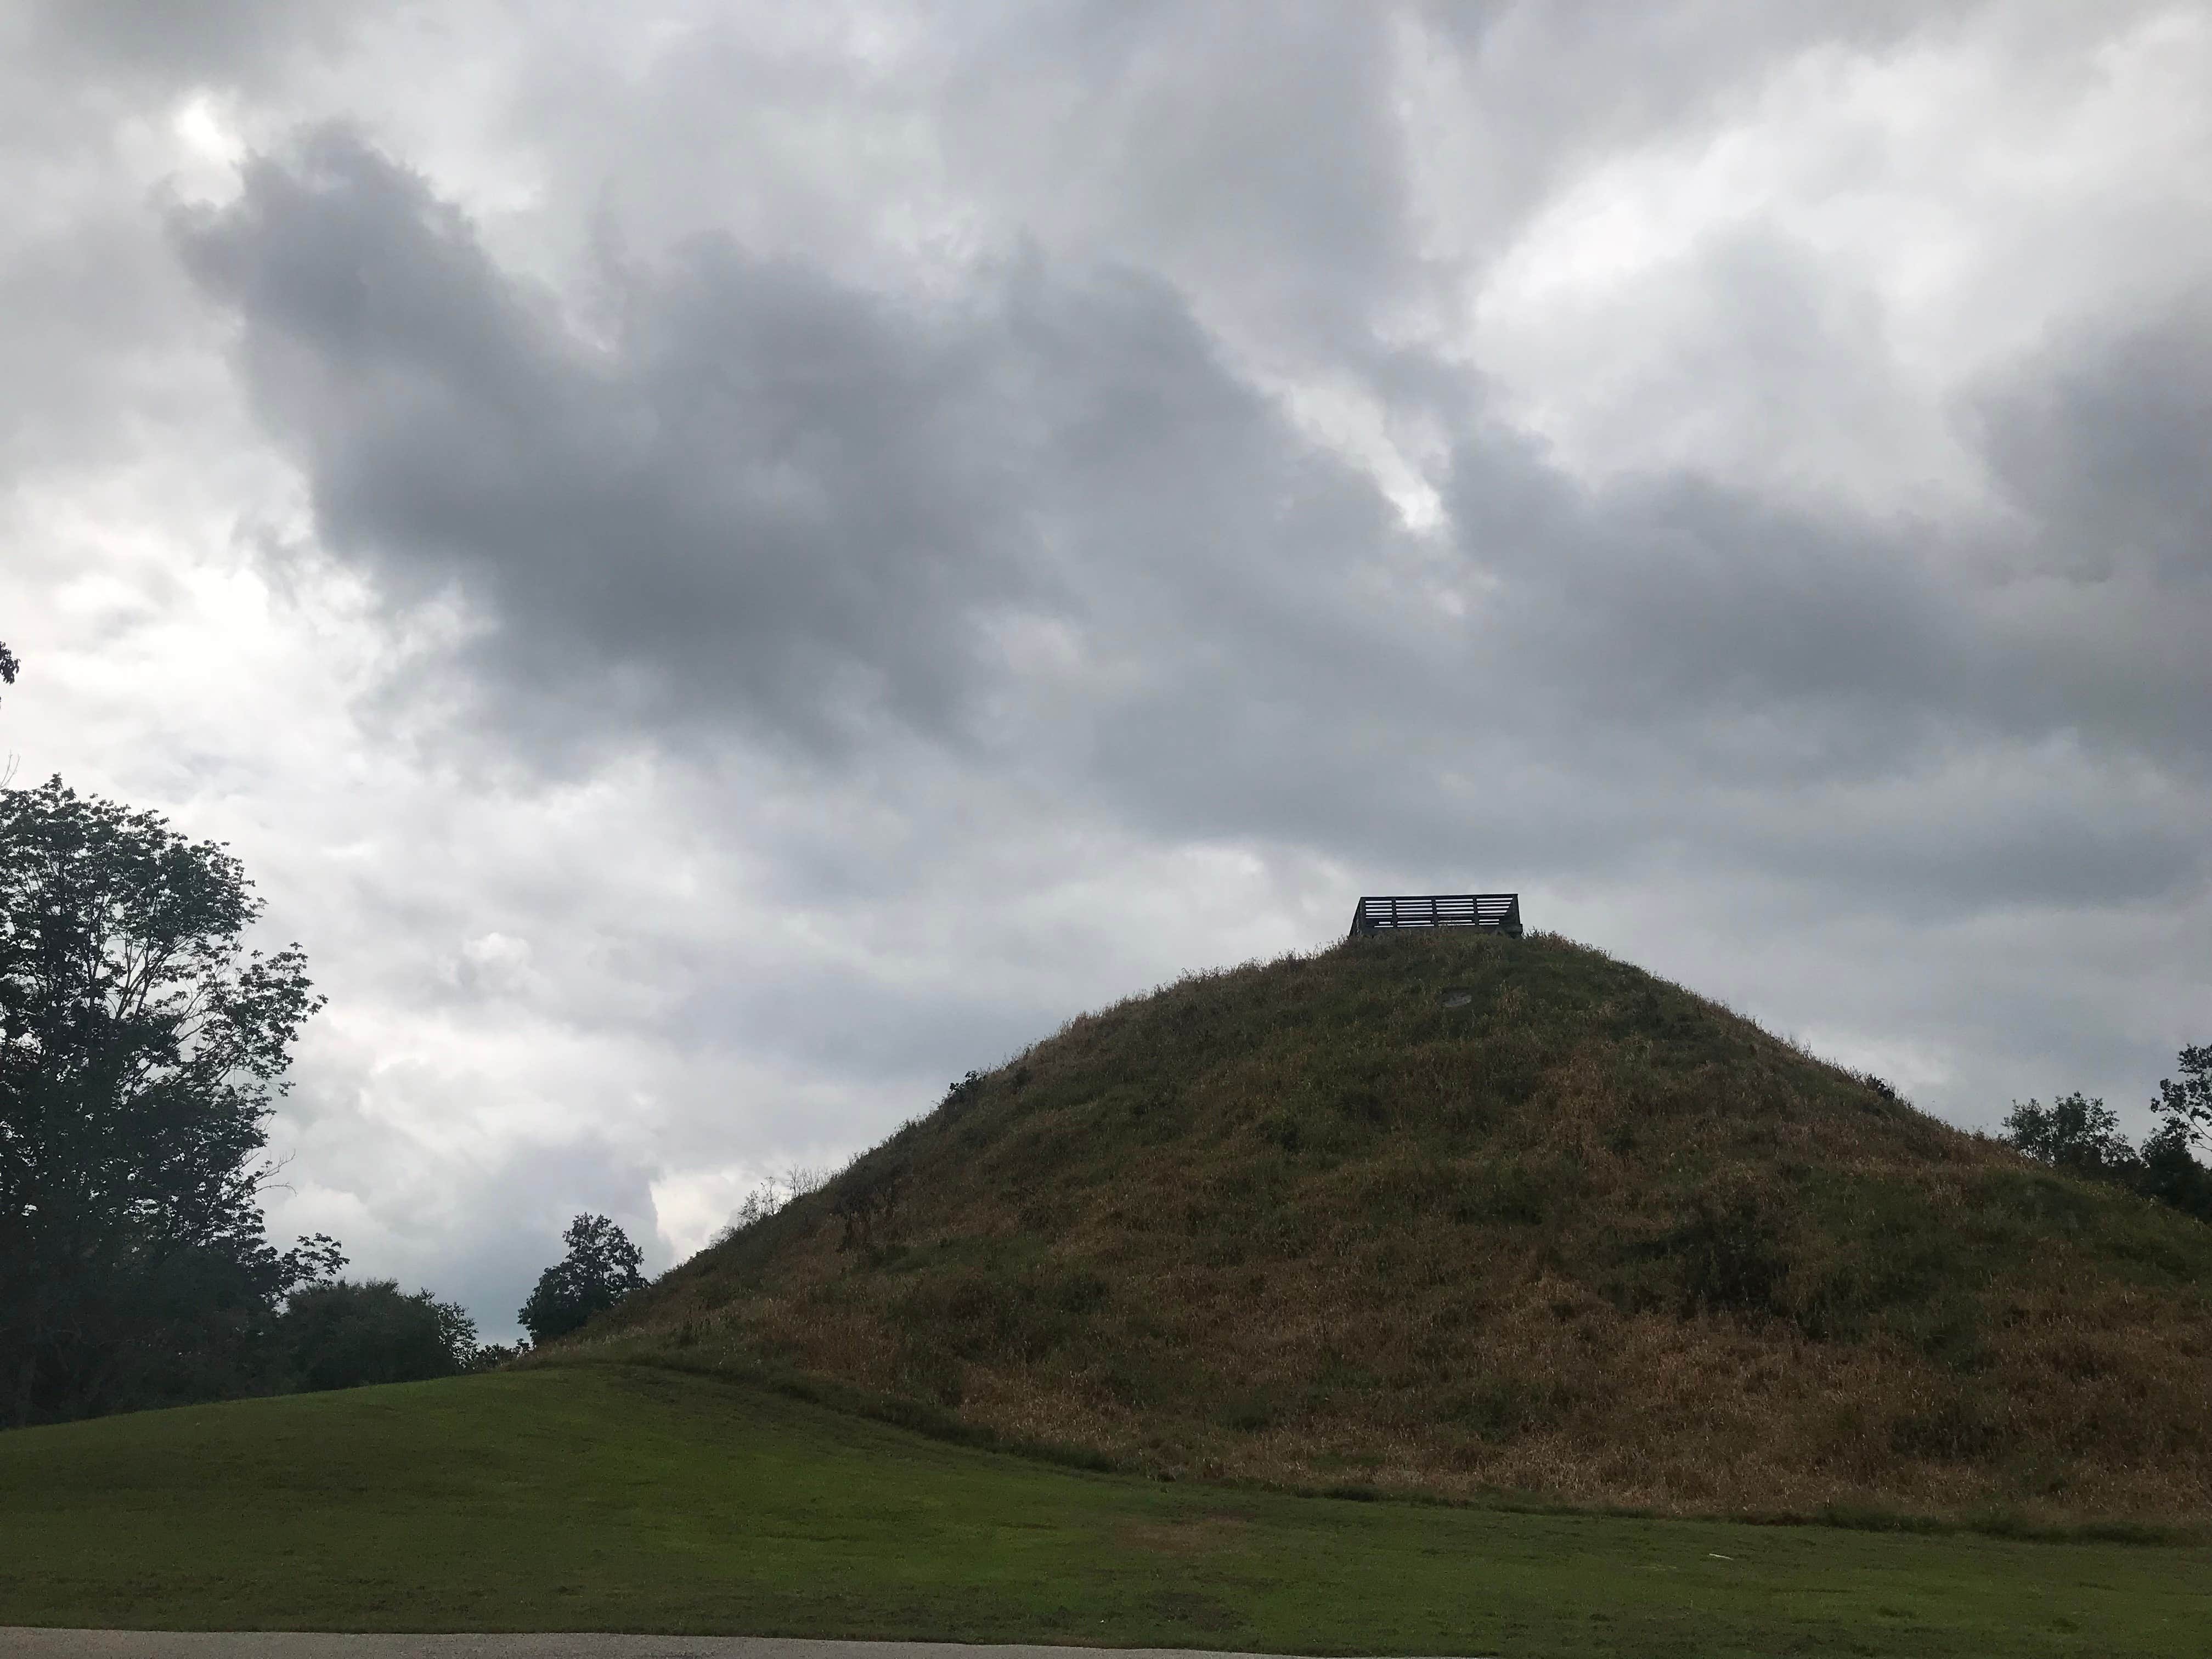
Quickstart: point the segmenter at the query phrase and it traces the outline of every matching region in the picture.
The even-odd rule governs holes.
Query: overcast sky
[[[1521,3],[1153,0],[291,5],[278,0],[0,0],[0,634],[25,665],[0,720],[20,780],[55,773],[233,844],[331,1001],[305,1036],[271,1148],[290,1158],[271,1231],[336,1233],[356,1266],[460,1297],[499,1335],[577,1210],[614,1214],[662,1267],[698,1247],[768,1171],[838,1161],[1079,1012],[1189,971],[1328,941],[1363,891],[1519,890],[1526,918],[1680,979],[1973,1127],[2030,1094],[2101,1093],[2136,1130],[2175,1050],[2212,1024],[2212,4],[2067,0],[1526,0]]]

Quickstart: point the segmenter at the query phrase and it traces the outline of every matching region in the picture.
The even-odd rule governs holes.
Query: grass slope
[[[1090,1448],[1128,1468],[1316,1487],[1349,1482],[1458,1495],[1492,1491],[1696,1513],[1881,1508],[1958,1517],[1996,1506],[2047,1518],[2203,1516],[2212,1477],[2212,1228],[2115,1190],[2060,1177],[1944,1125],[1678,987],[1559,939],[1439,934],[1358,940],[1318,956],[1200,975],[1072,1024],[896,1134],[830,1187],[688,1263],[586,1335],[586,1343],[839,1380],[1025,1441]]]
[[[1321,1652],[1556,1655],[2199,1655],[2212,1614],[2212,1552],[2200,1547],[2044,1543],[1334,1501],[1089,1474],[946,1444],[714,1379],[663,1370],[583,1365],[146,1413],[0,1435],[0,1625],[410,1630],[598,1629],[1197,1646]]]

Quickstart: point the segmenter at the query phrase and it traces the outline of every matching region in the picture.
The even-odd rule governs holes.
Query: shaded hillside
[[[2212,1475],[2212,1229],[2133,1197],[2045,1172],[1631,966],[1559,939],[1451,933],[1358,939],[1317,956],[1198,976],[1073,1024],[1014,1063],[963,1087],[817,1192],[687,1263],[587,1334],[629,1347],[682,1346],[688,1363],[765,1363],[927,1402],[1016,1438],[1080,1445],[1160,1473],[1462,1492],[1504,1488],[1575,1502],[1774,1512],[1863,1504],[1955,1514],[1999,1504],[2053,1516],[2201,1516]]]

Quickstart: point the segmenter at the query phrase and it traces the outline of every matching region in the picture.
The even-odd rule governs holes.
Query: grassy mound
[[[668,1370],[578,1365],[148,1413],[0,1434],[0,1623],[164,1629],[617,1630],[1194,1646],[1298,1652],[1606,1655],[2197,1655],[2212,1610],[2212,1553],[2200,1546],[2057,1545],[1960,1534],[1920,1536],[1354,1503],[1082,1474],[938,1443],[776,1395]]]
[[[1355,940],[1321,955],[1199,976],[1073,1024],[1009,1066],[962,1087],[818,1192],[690,1261],[589,1334],[583,1346],[828,1378],[1021,1441],[1078,1447],[1152,1473],[1466,1494],[1489,1490],[1678,1512],[2016,1514],[2056,1518],[2201,1516],[2212,1488],[2212,1229],[2119,1192],[2055,1176],[1950,1127],[1682,989],[1559,939],[1442,934]]]

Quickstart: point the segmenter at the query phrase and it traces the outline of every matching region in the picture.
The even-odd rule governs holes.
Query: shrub
[[[471,1369],[477,1354],[475,1324],[462,1310],[425,1290],[404,1294],[392,1279],[356,1282],[341,1280],[307,1287],[293,1294],[277,1322],[276,1334],[289,1382],[296,1389],[313,1391],[441,1377]]]

